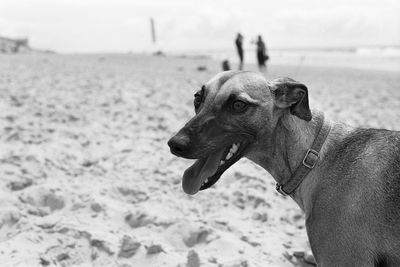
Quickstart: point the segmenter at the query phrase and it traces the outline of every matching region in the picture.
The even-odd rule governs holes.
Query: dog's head
[[[196,115],[174,136],[168,142],[172,153],[177,156],[198,160],[186,170],[183,176],[183,188],[186,193],[193,194],[210,187],[217,182],[220,177],[227,169],[252,150],[253,144],[262,136],[269,133],[271,129],[270,125],[277,115],[286,109],[296,116],[305,120],[311,120],[311,115],[308,105],[307,87],[288,78],[282,78],[269,83],[258,73],[229,71],[220,73],[204,85],[194,96],[194,107]]]

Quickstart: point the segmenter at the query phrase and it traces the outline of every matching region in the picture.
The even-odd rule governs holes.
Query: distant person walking
[[[239,70],[242,70],[243,68],[243,61],[244,57],[243,46],[243,36],[239,33],[238,32],[235,42],[236,46],[239,57]]]
[[[261,72],[266,72],[266,62],[269,58],[266,47],[261,35],[259,35],[256,43],[257,49],[256,48],[257,54],[257,58],[259,70]]]

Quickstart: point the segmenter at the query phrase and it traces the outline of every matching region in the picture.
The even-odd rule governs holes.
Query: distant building
[[[22,53],[31,51],[31,49],[29,46],[29,41],[27,38],[19,39],[14,39],[3,37],[0,36],[0,53],[12,54],[15,53]]]

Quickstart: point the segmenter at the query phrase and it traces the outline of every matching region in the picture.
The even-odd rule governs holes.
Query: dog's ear
[[[294,80],[289,78],[280,78],[273,81],[270,87],[274,102],[275,106],[279,108],[289,108],[291,113],[292,114],[306,121],[310,121],[312,117],[311,112],[309,106],[308,94],[308,90],[305,85]]]

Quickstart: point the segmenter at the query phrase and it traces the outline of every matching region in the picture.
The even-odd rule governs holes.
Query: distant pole
[[[151,29],[152,41],[154,43],[156,43],[156,37],[155,26],[153,18],[150,18]]]

